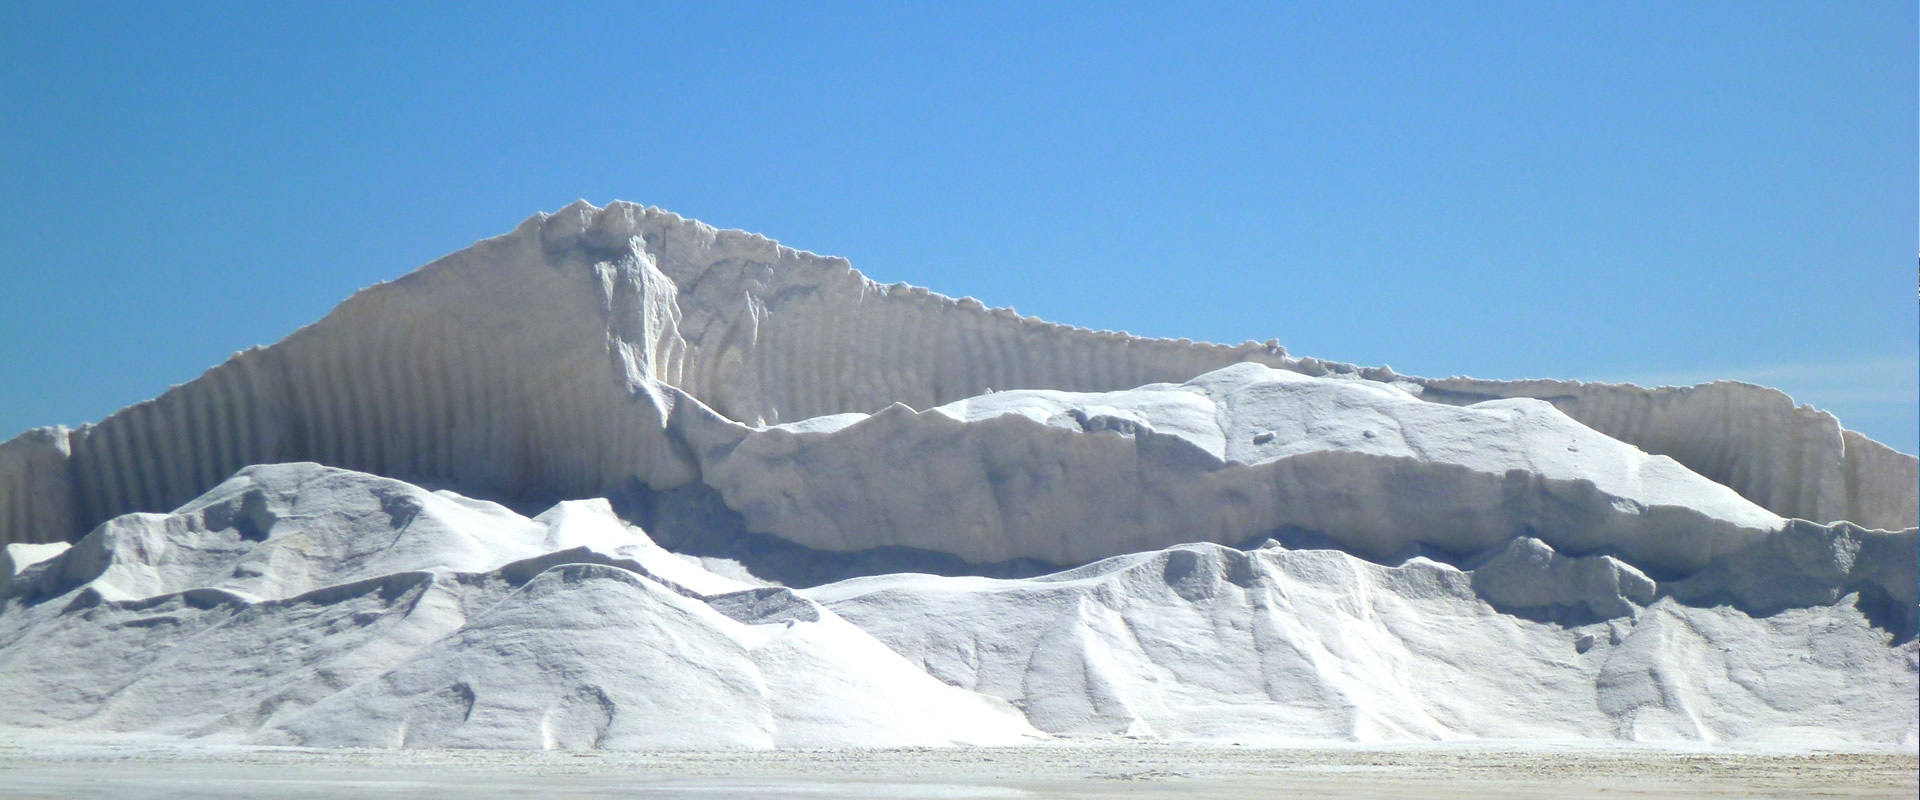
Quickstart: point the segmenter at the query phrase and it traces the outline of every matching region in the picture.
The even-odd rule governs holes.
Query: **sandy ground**
[[[494,751],[319,750],[241,747],[127,739],[85,740],[0,738],[0,796],[8,798],[416,798],[424,796],[598,798],[1096,798],[1346,798],[1419,796],[1429,798],[1603,797],[1608,798],[1866,797],[1913,798],[1920,789],[1920,759],[1911,753],[1851,752],[1674,751],[1641,748],[1440,746],[1277,749],[1149,744],[1060,744],[1020,748],[847,751],[589,753]]]

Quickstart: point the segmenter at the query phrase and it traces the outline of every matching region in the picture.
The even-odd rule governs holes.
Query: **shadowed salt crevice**
[[[1520,537],[1472,566],[1472,585],[1478,595],[1498,609],[1528,618],[1578,624],[1630,616],[1655,600],[1656,583],[1636,568],[1610,556],[1569,557],[1556,552],[1548,544],[1532,537]]]
[[[1767,617],[1792,609],[1830,605],[1854,594],[1874,625],[1894,635],[1895,645],[1913,641],[1920,618],[1920,577],[1915,568],[1916,552],[1920,552],[1920,531],[1889,532],[1868,530],[1843,523],[1825,526],[1798,520],[1768,537],[1764,543],[1732,555],[1682,579],[1663,582],[1661,592],[1689,605],[1729,605],[1756,616]]]
[[[857,577],[897,572],[1013,578],[1030,577],[1057,571],[1060,566],[1032,559],[1019,559],[978,565],[950,553],[896,546],[844,551],[815,550],[769,534],[750,531],[739,513],[728,507],[717,491],[698,485],[660,491],[634,485],[608,498],[622,518],[647,532],[655,542],[674,552],[698,559],[708,567],[753,581],[804,588]]]

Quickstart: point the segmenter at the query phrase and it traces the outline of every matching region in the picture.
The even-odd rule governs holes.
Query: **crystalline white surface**
[[[1917,746],[1920,465],[1771,390],[1735,383],[1660,389],[1550,381],[1435,380],[1287,355],[1277,344],[1224,346],[1075,329],[860,276],[845,263],[628,204],[580,203],[354,296],[321,321],[92,426],[30,430],[0,447],[0,725],[68,731],[128,731],[326,746],[581,748],[886,746],[1015,743],[1072,735],[1258,742],[1499,738]]]

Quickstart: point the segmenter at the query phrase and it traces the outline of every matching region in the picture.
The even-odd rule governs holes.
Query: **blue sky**
[[[1278,338],[1294,352],[1424,374],[1688,382],[1728,376],[1772,384],[1909,453],[1920,438],[1916,321],[1916,4],[1474,3],[1312,4],[541,4],[457,9],[453,4],[4,4],[0,22],[0,438],[31,425],[86,422],[194,377],[238,349],[279,339],[352,293],[578,198],[633,200],[852,260],[864,272],[1080,325],[1219,341]]]

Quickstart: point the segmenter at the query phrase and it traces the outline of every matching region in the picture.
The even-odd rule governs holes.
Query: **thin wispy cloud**
[[[1864,357],[1842,361],[1801,361],[1739,366],[1625,373],[1606,378],[1610,382],[1627,382],[1645,386],[1689,385],[1717,380],[1731,379],[1777,388],[1793,397],[1797,402],[1823,408],[1847,406],[1920,406],[1920,354]]]

